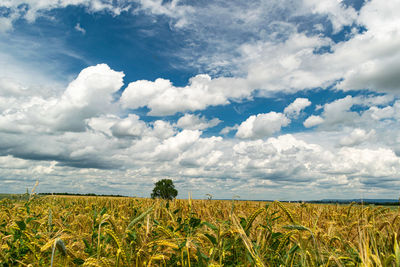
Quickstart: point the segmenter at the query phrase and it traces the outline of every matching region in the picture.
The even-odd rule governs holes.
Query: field
[[[0,200],[4,199],[5,198],[11,199],[14,200],[28,200],[29,198],[29,194],[1,194],[0,192]]]
[[[297,203],[203,200],[178,200],[168,201],[145,199],[100,197],[45,196],[28,200],[4,199],[0,201],[0,266],[196,266],[400,266],[400,251],[398,241],[400,219],[398,210],[382,207],[354,205],[324,205]]]

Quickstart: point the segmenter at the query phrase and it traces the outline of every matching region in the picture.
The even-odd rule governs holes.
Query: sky
[[[187,198],[191,191],[193,198],[207,198],[206,193],[220,199],[308,200],[332,198],[398,198],[400,182],[400,36],[400,0],[246,0],[1,0],[0,5],[0,191],[4,193],[22,193],[39,181],[37,192],[55,192],[117,194],[149,198],[155,182],[161,179],[172,179],[179,193],[177,198]]]

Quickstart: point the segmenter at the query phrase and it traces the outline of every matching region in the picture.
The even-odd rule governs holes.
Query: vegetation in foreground
[[[28,200],[16,200],[4,199],[0,201],[0,266],[72,266],[76,265],[91,266],[352,266],[400,266],[400,251],[398,241],[398,233],[400,224],[399,211],[383,207],[352,205],[325,205],[275,202],[271,203],[244,201],[194,200],[174,200],[97,197],[47,196]]]

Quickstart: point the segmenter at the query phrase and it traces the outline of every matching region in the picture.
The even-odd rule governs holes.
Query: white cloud
[[[46,11],[59,8],[64,8],[68,6],[81,6],[87,8],[90,12],[94,12],[107,11],[115,15],[119,15],[120,13],[129,9],[130,5],[125,6],[117,4],[111,2],[113,1],[91,0],[59,0],[61,1],[45,0],[40,1],[32,0],[5,0],[0,3],[1,7],[7,8],[10,14],[9,16],[12,21],[20,18],[24,18],[29,22],[33,22],[39,17],[45,15]]]
[[[311,9],[313,13],[322,14],[326,14],[332,23],[333,28],[335,33],[339,32],[344,26],[349,26],[353,24],[357,19],[357,12],[351,7],[346,7],[343,1],[333,0],[317,1],[319,0],[304,0],[304,4]]]
[[[180,166],[188,168],[185,172],[191,176],[200,175],[207,173],[214,173],[209,169],[217,168],[221,163],[221,159],[224,154],[220,149],[219,145],[222,143],[223,139],[220,137],[211,137],[209,138],[202,138],[189,147],[185,152],[180,154],[177,160]]]
[[[91,117],[84,120],[88,127],[82,132],[49,131],[36,134],[33,130],[22,133],[0,130],[0,152],[10,156],[0,158],[0,175],[6,185],[10,176],[14,181],[9,190],[16,190],[39,178],[41,191],[56,191],[61,185],[66,191],[85,192],[95,192],[132,194],[133,189],[139,196],[148,196],[154,179],[169,177],[175,180],[180,192],[191,191],[198,197],[210,192],[222,197],[229,197],[235,192],[239,192],[243,198],[260,198],[270,191],[272,199],[281,197],[272,191],[277,187],[291,199],[306,198],[311,192],[318,191],[321,195],[313,197],[320,198],[330,195],[339,196],[329,188],[336,187],[341,197],[352,196],[359,190],[381,190],[388,195],[400,171],[400,161],[394,152],[400,138],[380,138],[384,132],[377,126],[385,121],[384,117],[374,122],[376,130],[359,128],[333,132],[309,132],[310,138],[292,135],[281,135],[268,139],[291,121],[284,114],[273,112],[250,117],[239,126],[237,137],[241,139],[216,137],[204,138],[199,130],[178,130],[166,121],[158,120],[152,123],[145,123],[138,116],[131,114],[124,118],[119,117],[116,110],[110,109],[105,114],[93,112]],[[67,92],[83,88],[83,92],[67,102],[76,107],[95,101],[97,96],[92,90],[102,92],[106,96],[118,88],[123,75],[101,66],[84,71],[68,88]],[[355,104],[371,106],[359,118],[382,111],[389,107],[395,110],[392,114],[398,113],[398,104],[371,97],[349,97],[324,105],[322,114],[347,111]],[[91,74],[109,74],[108,78],[96,87],[90,80]],[[13,107],[22,114],[25,107],[32,107],[32,102]],[[50,100],[35,100],[38,106],[46,106]],[[386,141],[380,144],[370,145],[374,137]],[[186,118],[201,120],[205,117],[186,114]],[[333,140],[343,147],[326,145]],[[376,107],[374,103],[386,103],[387,107]],[[50,101],[58,102],[68,93],[64,93],[57,99]],[[30,125],[17,123],[10,123],[19,127]],[[299,195],[299,186],[304,193]],[[73,177],[79,177],[79,184]],[[62,173],[63,179],[56,178]],[[330,134],[333,138],[325,140]],[[23,177],[32,177],[28,181]],[[246,196],[244,192],[253,192]],[[395,143],[384,143],[391,140]],[[107,106],[107,98],[103,104]],[[37,127],[37,122],[31,122]]]
[[[356,35],[349,41],[339,45],[336,50],[334,55],[338,60],[348,58],[348,68],[340,87],[344,89],[363,89],[367,88],[373,90],[389,92],[398,92],[400,87],[399,76],[399,63],[400,53],[397,48],[400,43],[400,20],[396,11],[400,6],[400,1],[394,1],[390,6],[385,4],[380,1],[368,1],[360,11],[358,22],[366,27],[367,31],[361,34]]]
[[[227,95],[215,85],[218,81],[213,82],[208,75],[198,75],[192,78],[191,78],[188,85],[184,87],[176,87],[168,80],[162,79],[160,78],[153,82],[143,80],[130,83],[121,96],[121,102],[124,108],[129,108],[134,109],[146,106],[150,109],[149,115],[161,116],[162,115],[172,115],[179,112],[202,110],[209,106],[218,105],[224,105],[229,103]]]
[[[81,32],[84,36],[86,34],[86,30],[85,29],[81,27],[80,23],[77,23],[74,28],[79,32]]]
[[[137,115],[133,114],[129,114],[129,116],[128,117],[117,122],[111,127],[112,134],[117,137],[121,137],[138,138],[142,137],[142,136],[147,128],[146,124],[142,121],[141,122],[139,118]]]
[[[86,122],[88,129],[92,130],[99,133],[103,134],[107,136],[112,136],[111,127],[117,122],[119,118],[117,116],[110,114],[105,114],[107,115],[102,115],[98,117],[93,117],[89,119],[86,120]]]
[[[349,95],[345,97],[323,105],[323,112],[318,116],[312,115],[306,119],[303,125],[308,128],[318,125],[322,130],[336,130],[344,126],[351,127],[357,124],[374,126],[374,120],[393,119],[395,118],[397,101],[392,105],[389,103],[393,100],[392,96],[375,96],[371,95],[367,96],[359,96],[353,97]],[[363,108],[358,111],[352,107]],[[385,106],[381,108],[376,106]]]
[[[312,115],[306,119],[303,124],[306,128],[308,128],[318,125],[322,124],[324,121],[324,119],[319,116]]]
[[[288,39],[281,43],[277,43],[272,41],[263,42],[259,42],[255,44],[246,44],[241,47],[241,56],[245,62],[243,65],[247,75],[247,82],[256,88],[262,89],[267,93],[280,92],[284,91],[290,93],[302,90],[318,87],[324,87],[332,83],[341,76],[337,71],[325,67],[321,61],[324,56],[314,53],[314,50],[322,46],[333,45],[330,39],[317,36],[308,36],[302,33],[292,33]]]
[[[159,160],[164,161],[177,159],[180,153],[184,152],[188,149],[200,138],[201,132],[197,130],[196,131],[188,130],[184,130],[175,136],[169,138],[165,140],[159,145],[155,149],[154,157]]]
[[[217,118],[211,119],[213,120],[208,120],[203,116],[192,114],[185,114],[183,117],[179,118],[176,124],[176,126],[183,129],[194,130],[203,130],[205,129],[214,127],[221,123],[221,122],[222,121]]]
[[[395,115],[395,110],[393,107],[389,106],[387,106],[383,108],[379,108],[375,106],[371,106],[368,111],[367,111],[362,115],[369,115],[371,119],[377,120],[393,118]]]
[[[253,139],[264,138],[269,137],[275,133],[280,131],[282,127],[286,126],[291,122],[283,113],[270,112],[270,113],[254,115],[250,116],[247,120],[241,123],[236,134],[236,137],[244,139]]]
[[[353,146],[358,145],[366,141],[375,135],[375,130],[370,130],[372,131],[367,132],[363,129],[362,129],[356,128],[358,129],[354,129],[348,136],[344,136],[344,137],[340,139],[340,145],[343,146]]]
[[[187,24],[187,20],[195,11],[195,9],[187,5],[182,4],[180,0],[175,0],[168,2],[163,3],[163,1],[157,0],[139,0],[140,5],[136,11],[143,10],[151,14],[158,15],[164,15],[174,19],[174,27],[181,28]]]
[[[178,31],[182,30],[190,36],[186,40],[189,49],[176,53],[182,58],[191,66],[207,71],[207,73],[229,73],[238,67],[231,64],[236,60],[231,56],[236,53],[237,48],[247,40],[257,40],[261,34],[266,39],[278,31],[283,34],[282,28],[294,27],[285,22],[288,20],[285,14],[289,17],[293,12],[301,7],[301,2],[295,3],[288,1],[230,1],[222,4],[214,1],[203,1],[202,3],[194,2],[188,3],[181,1],[173,1],[169,2],[154,0],[149,1],[140,1],[141,5],[138,10],[145,10],[147,14],[152,14],[160,17],[169,19],[171,28]]]
[[[284,42],[262,41],[242,45],[240,50],[242,71],[247,75],[246,79],[252,88],[256,87],[262,89],[267,93],[279,91],[294,92],[319,87],[326,87],[333,84],[342,79],[338,85],[339,89],[348,90],[354,89],[361,90],[370,90],[388,92],[398,92],[399,88],[398,73],[398,65],[400,54],[396,49],[400,42],[400,23],[390,23],[382,30],[374,24],[374,20],[379,20],[381,16],[373,12],[366,6],[360,12],[360,19],[364,16],[371,17],[371,22],[365,19],[359,21],[367,30],[362,33],[354,33],[349,40],[335,44],[328,37],[324,38],[316,35],[312,36],[302,33],[292,33]],[[393,8],[378,4],[381,15],[388,11],[390,16],[396,16]],[[320,47],[329,47],[332,53],[315,53]]]
[[[344,171],[351,171],[353,175],[365,179],[364,182],[368,183],[368,182],[376,184],[380,183],[379,179],[376,178],[388,176],[393,176],[398,170],[398,165],[399,159],[394,153],[394,152],[388,149],[382,149],[382,148],[374,150],[370,149],[361,149],[345,147],[338,151],[340,152],[337,157],[341,157],[344,159],[341,163],[337,160],[332,166],[333,168],[337,169],[342,166]],[[363,177],[371,177],[370,181]]]
[[[152,134],[156,137],[163,140],[173,136],[176,133],[175,130],[171,124],[162,120],[158,120],[153,123],[153,129]]]
[[[70,83],[61,98],[62,105],[70,105],[76,107],[92,106],[91,109],[106,109],[112,100],[112,94],[119,90],[122,87],[124,74],[110,69],[108,65],[104,64],[97,64],[99,65],[88,67],[83,69],[75,80]]]
[[[27,88],[20,83],[10,78],[6,77],[0,77],[0,95],[4,97],[16,97],[29,94]]]
[[[0,37],[0,94],[7,97],[13,95],[38,96],[49,97],[62,90],[64,81],[57,80],[49,71],[50,65],[46,62],[41,63],[30,61],[28,58],[24,57],[25,53],[29,54],[33,51],[26,52],[36,45],[28,42],[25,43],[25,49],[18,44],[15,44],[12,40],[8,40],[8,44]],[[54,75],[55,70],[52,70]],[[51,67],[55,67],[53,64]]]
[[[338,124],[347,124],[354,120],[358,118],[358,114],[355,112],[350,110],[357,100],[349,95],[344,98],[336,100],[330,103],[324,105],[323,118],[324,116],[324,122],[326,126],[335,126]]]
[[[106,114],[98,117],[93,117],[87,120],[86,121],[88,129],[96,133],[105,135],[110,138],[113,136],[120,139],[124,143],[123,139],[129,140],[130,139],[132,140],[146,138],[152,138],[154,137],[161,140],[168,139],[176,134],[176,129],[168,122],[161,120],[157,120],[151,123],[146,123],[140,119],[137,115],[133,114],[129,114],[126,118],[121,118],[115,115],[110,114]]]
[[[84,120],[105,113],[110,112],[113,107],[113,93],[117,92],[122,87],[124,74],[110,69],[106,64],[101,64],[94,66],[83,69],[76,79],[70,83],[60,99],[50,102],[47,110],[41,112],[48,112],[48,115],[43,114],[43,117],[56,121],[56,129],[63,130],[70,130],[75,131],[83,130],[85,126]]]
[[[311,105],[311,102],[306,98],[296,98],[294,102],[289,105],[284,109],[284,113],[288,116],[291,117],[296,118],[301,114],[299,113],[307,107]]]
[[[1,126],[5,131],[9,126],[11,131],[29,131],[40,132],[63,131],[84,131],[86,124],[85,120],[92,117],[110,112],[113,108],[113,99],[112,94],[119,90],[123,83],[123,73],[114,71],[104,64],[101,64],[83,69],[78,77],[70,83],[62,95],[58,98],[54,97],[46,99],[39,97],[21,98],[15,101],[14,106],[10,105],[5,109],[0,117]],[[15,87],[12,86],[10,90]]]
[[[233,126],[227,126],[223,128],[220,132],[220,134],[224,134],[223,135],[230,133],[230,132],[238,129],[240,127],[238,126],[240,125],[236,124]]]
[[[0,18],[0,33],[3,33],[11,30],[13,27],[11,18],[1,17]]]

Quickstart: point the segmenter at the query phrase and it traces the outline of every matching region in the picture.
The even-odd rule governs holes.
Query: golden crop
[[[400,221],[398,210],[382,207],[354,205],[324,205],[297,203],[292,204],[276,202],[271,203],[244,201],[194,200],[177,200],[169,201],[145,199],[101,197],[48,196],[26,200],[13,200],[5,199],[0,201],[0,266],[73,266],[77,265],[90,266],[400,266],[400,251],[398,241]]]

